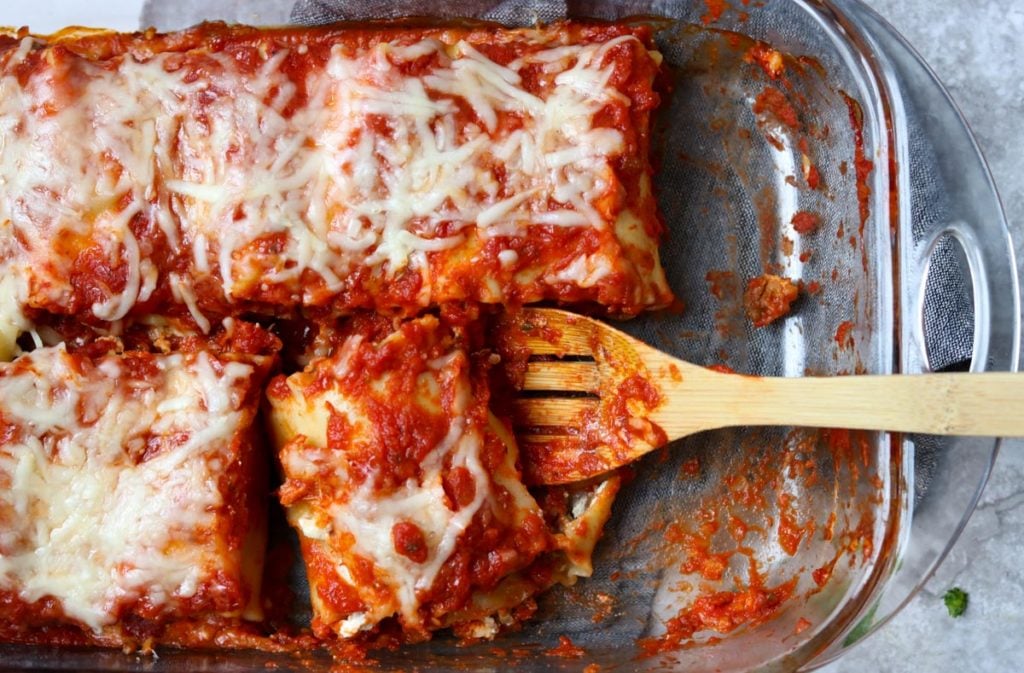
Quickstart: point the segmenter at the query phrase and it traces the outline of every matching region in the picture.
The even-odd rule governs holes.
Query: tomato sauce
[[[713,23],[719,20],[728,6],[724,0],[703,0],[708,12],[701,17],[702,22],[706,25]]]
[[[755,625],[773,617],[794,593],[797,582],[795,578],[776,586],[766,587],[760,580],[753,582],[746,588],[733,591],[721,591],[702,595],[688,608],[666,622],[666,632],[663,636],[640,639],[637,644],[643,653],[649,655],[676,650],[696,635],[709,630],[724,634],[729,633],[742,625]]]
[[[792,129],[800,129],[799,115],[793,106],[779,89],[768,86],[756,98],[752,110],[756,114],[771,114],[782,124]]]
[[[852,333],[854,325],[851,321],[843,321],[837,328],[835,333],[834,340],[837,345],[843,349],[848,349],[853,347],[854,343]]]
[[[859,231],[863,237],[863,231],[870,213],[870,199],[871,189],[868,181],[870,174],[874,168],[874,163],[866,157],[864,147],[864,128],[863,111],[859,103],[847,94],[843,93],[843,97],[848,109],[850,125],[854,135],[854,166],[856,178],[856,188],[859,207],[860,225]]]
[[[709,284],[709,288],[712,295],[717,299],[722,300],[727,298],[736,296],[738,293],[738,281],[734,272],[727,270],[711,270],[706,275],[706,280]]]
[[[757,42],[749,48],[744,56],[745,61],[751,63],[756,63],[765,73],[771,80],[777,80],[785,75],[785,65],[782,53],[763,42]]]
[[[577,659],[585,656],[585,651],[580,647],[574,644],[568,636],[562,635],[559,638],[559,645],[546,651],[546,654],[550,656],[571,659]]]
[[[791,221],[795,231],[802,235],[807,235],[816,231],[820,225],[820,217],[815,213],[801,210],[797,212],[793,217]]]
[[[789,556],[795,556],[798,552],[802,540],[807,536],[813,535],[815,528],[813,519],[802,525],[798,522],[794,502],[794,497],[786,492],[779,496],[779,520],[777,532],[779,545]]]

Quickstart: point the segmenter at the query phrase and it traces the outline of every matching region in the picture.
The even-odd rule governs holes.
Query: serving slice
[[[148,649],[154,645],[246,647],[264,615],[260,593],[266,534],[266,470],[260,442],[253,429],[263,381],[276,359],[260,351],[276,349],[276,339],[258,328],[238,323],[225,340],[187,338],[172,353],[122,349],[120,340],[106,339],[75,349],[63,345],[39,348],[0,366],[0,641]]]
[[[1024,375],[1014,373],[948,374],[779,378],[747,376],[713,370],[673,358],[597,320],[558,309],[530,308],[508,316],[500,327],[505,351],[527,356],[514,416],[523,455],[525,478],[530,483],[556,484],[586,479],[620,467],[669,442],[708,429],[747,425],[834,427],[949,435],[1024,436],[1024,418],[1015,413],[1024,394]]]
[[[425,640],[436,630],[449,628],[462,639],[489,638],[528,619],[536,609],[534,597],[554,584],[570,585],[593,571],[591,558],[620,485],[619,475],[611,474],[591,481],[528,490],[521,481],[516,441],[507,424],[490,411],[489,367],[494,363],[487,350],[475,348],[480,325],[458,325],[429,314],[403,323],[378,316],[324,329],[314,356],[303,371],[274,378],[267,391],[269,425],[284,480],[278,494],[300,541],[310,589],[314,633],[325,640],[374,646]]]
[[[493,635],[497,624],[516,622],[515,608],[539,590],[536,586],[501,596],[501,580],[529,566],[551,544],[540,509],[519,479],[514,442],[500,422],[488,412],[486,386],[458,338],[432,315],[400,324],[394,331],[357,330],[343,339],[329,356],[314,359],[304,371],[275,379],[268,388],[269,419],[285,481],[279,493],[291,524],[298,531],[310,584],[314,632],[322,638],[375,639],[398,630],[403,641],[425,640],[433,630],[461,624],[468,635]]]

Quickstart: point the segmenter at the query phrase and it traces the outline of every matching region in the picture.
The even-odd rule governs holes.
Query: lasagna
[[[342,314],[358,309],[412,314],[453,300],[512,305],[547,300],[587,304],[621,316],[671,303],[657,248],[662,229],[652,194],[648,156],[650,114],[660,99],[653,86],[661,64],[645,27],[566,23],[528,29],[485,27],[253,28],[206,24],[180,33],[123,35],[75,30],[46,39],[23,34],[0,37],[0,348],[12,354],[19,334],[31,330],[39,314],[65,315],[98,325],[156,314],[185,316],[203,333],[227,314]]]
[[[528,566],[552,544],[540,508],[519,479],[514,443],[507,429],[488,411],[486,382],[449,331],[435,317],[426,317],[401,324],[395,331],[377,341],[358,332],[345,338],[332,355],[314,360],[303,372],[274,379],[268,389],[270,422],[285,480],[279,496],[300,536],[314,612],[313,630],[319,635],[348,638],[376,629],[385,620],[399,623],[405,639],[423,639],[434,629],[468,621],[473,593],[493,590],[505,577]]]
[[[115,342],[98,342],[78,353],[61,346],[40,348],[0,366],[0,639],[48,643],[89,643],[130,648],[150,646],[155,641],[198,645],[220,625],[261,619],[260,588],[265,540],[265,469],[252,431],[264,378],[273,359],[234,341],[230,353],[212,343],[187,340],[179,352],[122,351]]]
[[[317,639],[371,646],[424,640],[443,627],[468,640],[489,637],[533,615],[537,593],[591,574],[592,554],[619,487],[618,476],[561,487],[526,486],[515,436],[491,399],[492,369],[504,367],[485,325],[492,315],[530,303],[557,302],[621,317],[664,306],[673,300],[657,255],[662,229],[651,188],[650,127],[661,63],[647,27],[565,22],[519,30],[488,25],[253,28],[210,23],[172,34],[68,30],[45,39],[22,31],[0,36],[0,641],[149,648],[156,644],[189,646],[306,647],[308,634],[296,640],[261,585],[270,497],[278,498],[299,540]],[[282,482],[275,490],[266,474],[276,462]]]

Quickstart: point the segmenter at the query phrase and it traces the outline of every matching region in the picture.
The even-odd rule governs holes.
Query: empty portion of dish
[[[660,98],[653,88],[660,62],[645,28],[564,23],[537,29],[463,28],[312,28],[258,29],[208,24],[171,35],[69,32],[46,39],[27,36],[0,37],[0,124],[6,137],[0,159],[0,205],[4,351],[12,352],[17,334],[30,328],[34,310],[70,315],[95,323],[166,313],[189,316],[201,332],[240,309],[287,316],[304,307],[335,315],[358,308],[410,312],[449,301],[518,304],[542,300],[594,303],[615,314],[633,314],[672,300],[658,258],[659,222],[650,185],[648,117]]]
[[[273,358],[265,355],[226,353],[216,344],[192,342],[177,352],[120,351],[114,341],[94,343],[81,352],[70,352],[63,346],[38,349],[0,367],[0,637],[4,640],[148,648],[152,642],[204,645],[219,629],[242,619],[262,620],[260,589],[266,533],[266,471],[252,432],[262,384]]]

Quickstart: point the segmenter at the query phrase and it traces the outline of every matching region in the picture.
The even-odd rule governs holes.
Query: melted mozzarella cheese
[[[148,380],[135,380],[112,355],[88,372],[61,347],[38,349],[0,370],[0,413],[6,422],[20,428],[14,439],[0,446],[0,482],[9,481],[9,488],[0,489],[0,588],[16,592],[26,603],[49,597],[56,599],[66,615],[97,631],[117,621],[118,604],[142,598],[155,607],[193,596],[202,582],[216,581],[217,557],[216,535],[210,536],[223,497],[218,486],[219,472],[227,467],[232,440],[240,428],[239,402],[229,391],[253,374],[250,365],[227,362],[218,373],[204,351],[189,365],[180,354],[155,358],[160,374]],[[143,460],[132,459],[148,450],[147,437],[162,440],[164,450]]]
[[[312,271],[329,291],[337,291],[354,268],[367,266],[386,277],[412,266],[429,281],[426,253],[459,246],[475,227],[481,236],[520,235],[528,223],[604,227],[609,225],[592,204],[612,188],[612,166],[626,148],[620,131],[594,127],[594,116],[610,102],[629,101],[609,83],[614,68],[604,58],[611,47],[636,38],[627,35],[599,44],[562,45],[554,33],[533,32],[544,48],[503,67],[463,40],[453,45],[429,38],[413,44],[387,43],[356,53],[337,44],[324,68],[314,68],[304,83],[309,99],[286,116],[299,88],[281,69],[287,49],[267,58],[255,73],[243,72],[228,53],[204,53],[204,76],[195,79],[177,54],[158,54],[144,61],[125,55],[112,67],[48,48],[42,54],[51,63],[21,82],[11,68],[31,53],[31,37],[9,55],[0,77],[0,224],[7,249],[0,249],[0,277],[28,274],[36,300],[68,305],[70,259],[53,254],[57,239],[71,235],[99,248],[110,265],[124,270],[125,287],[90,306],[96,318],[117,321],[150,294],[158,281],[130,224],[142,222],[161,232],[173,251],[183,241],[192,241],[187,274],[194,281],[213,273],[228,301],[267,284],[291,284],[297,297],[308,290],[302,274]],[[33,299],[22,288],[0,306],[0,355],[15,351],[14,339],[23,328],[20,307]],[[170,282],[176,301],[185,304],[203,330],[208,328],[185,278]],[[535,93],[524,88],[519,70],[540,63],[549,80]],[[285,250],[269,262],[257,243],[271,235],[284,235]],[[428,55],[438,63],[423,75],[407,76],[400,66]],[[511,130],[498,123],[510,114],[517,122]],[[468,106],[475,121],[459,112]]]

